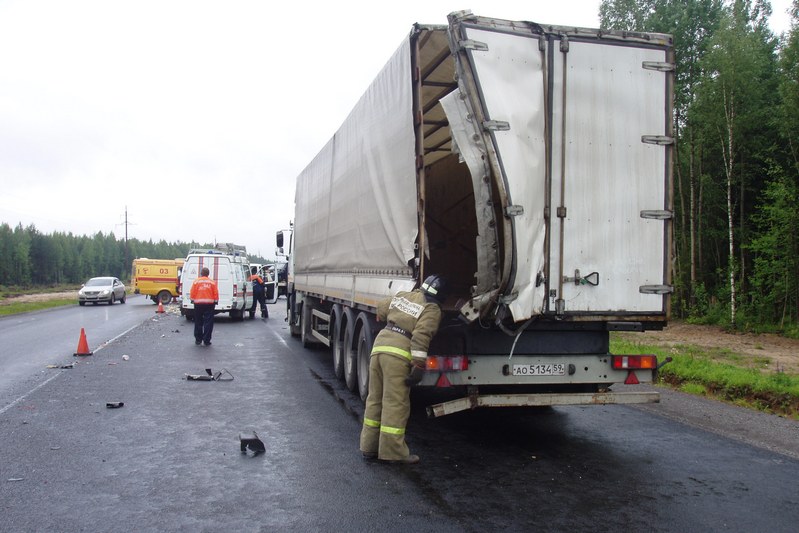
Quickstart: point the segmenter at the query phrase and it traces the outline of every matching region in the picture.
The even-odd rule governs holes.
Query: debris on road
[[[205,368],[206,375],[198,374],[185,374],[185,379],[191,381],[232,381],[234,377],[227,369],[223,369],[214,374],[211,368]],[[225,374],[230,377],[221,378]]]
[[[250,432],[243,432],[239,435],[241,451],[242,453],[246,453],[248,449],[256,455],[265,452],[265,445],[259,438],[255,430]]]
[[[76,366],[74,362],[73,363],[61,365],[55,364],[50,364],[46,366],[46,368],[51,369],[72,369]]]

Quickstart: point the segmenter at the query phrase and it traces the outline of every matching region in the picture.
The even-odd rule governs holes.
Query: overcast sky
[[[275,231],[287,227],[293,217],[294,179],[333,134],[376,74],[416,23],[444,24],[450,11],[470,8],[476,15],[596,28],[599,0],[522,1],[512,0],[285,1],[227,0],[0,0],[0,223],[34,225],[43,233],[57,231],[91,235],[99,231],[124,237],[126,208],[129,238],[175,241],[230,242],[246,245],[250,252],[273,258]],[[788,29],[787,0],[773,1],[773,29],[778,32]]]

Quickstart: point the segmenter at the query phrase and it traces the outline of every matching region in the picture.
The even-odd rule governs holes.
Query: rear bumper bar
[[[656,392],[605,392],[603,393],[559,393],[480,395],[470,396],[429,406],[426,409],[429,418],[435,418],[478,407],[513,407],[567,405],[590,405],[660,403],[660,394]]]

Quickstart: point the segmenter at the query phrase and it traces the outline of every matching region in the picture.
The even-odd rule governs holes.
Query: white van
[[[244,316],[244,312],[251,307],[253,300],[251,285],[249,281],[249,263],[244,248],[233,245],[218,245],[212,249],[192,249],[187,256],[182,270],[180,287],[181,293],[181,314],[188,319],[193,319],[194,311],[194,306],[189,296],[192,284],[198,278],[203,267],[209,268],[209,277],[218,283],[219,298],[215,313],[230,313],[231,319],[242,320]]]

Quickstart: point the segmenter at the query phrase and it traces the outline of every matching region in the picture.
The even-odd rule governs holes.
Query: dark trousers
[[[208,304],[195,304],[194,309],[194,334],[195,340],[204,342],[205,343],[210,343],[212,335],[214,323],[214,313],[215,305],[212,303]]]
[[[255,312],[258,304],[260,303],[261,312],[262,316],[268,316],[268,311],[266,307],[265,296],[265,292],[262,288],[261,290],[255,290],[253,294],[253,302],[249,312]]]

